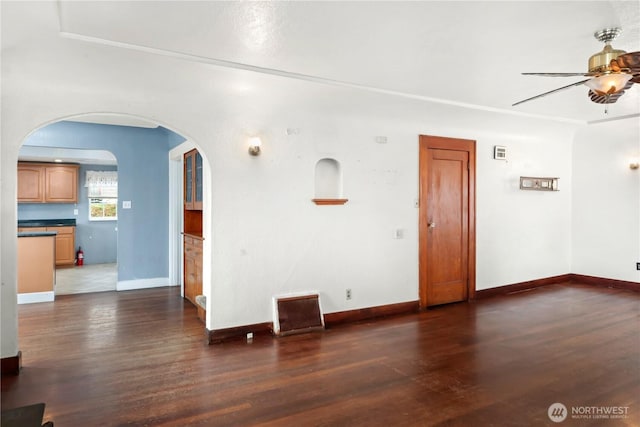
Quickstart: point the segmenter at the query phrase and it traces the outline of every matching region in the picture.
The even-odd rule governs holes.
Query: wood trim
[[[325,326],[334,326],[342,324],[355,322],[377,318],[404,314],[415,313],[419,311],[419,301],[410,301],[408,302],[398,303],[380,306],[370,307],[352,310],[330,313],[324,314]]]
[[[18,351],[17,355],[15,356],[3,358],[1,360],[0,367],[0,371],[2,376],[7,375],[19,375],[22,366],[21,355],[21,351]]]
[[[528,281],[507,285],[486,289],[475,291],[475,299],[482,299],[525,291],[539,287],[571,281],[571,274],[562,275]]]
[[[265,322],[263,323],[253,324],[214,330],[209,330],[205,328],[205,332],[207,339],[207,344],[217,344],[233,340],[244,339],[247,333],[252,333],[255,335],[265,335],[267,334],[272,335],[273,329],[273,322]]]
[[[476,141],[463,139],[426,135],[419,135],[419,142],[419,302],[421,308],[427,308],[427,293],[425,268],[427,261],[427,244],[428,228],[426,211],[427,189],[422,187],[423,178],[426,174],[425,166],[428,149],[435,149],[464,151],[468,152],[468,179],[469,183],[468,194],[468,231],[469,235],[468,248],[468,270],[467,299],[472,300],[476,298]]]
[[[525,291],[544,286],[562,283],[583,284],[602,287],[623,289],[640,292],[640,283],[627,281],[575,274],[566,274],[544,278],[481,290],[476,291],[476,299],[482,299]]]
[[[575,274],[571,274],[571,282],[578,284],[584,284],[603,287],[622,289],[631,290],[631,291],[640,292],[640,283],[637,282],[625,281],[614,279],[610,279],[591,276]]]
[[[412,301],[358,309],[324,314],[325,325],[336,326],[342,324],[349,323],[378,318],[414,313],[419,312],[419,301]],[[207,339],[207,344],[218,344],[233,340],[245,339],[247,333],[253,333],[254,335],[273,335],[273,322],[265,322],[256,324],[239,326],[235,327],[215,330],[204,329]],[[312,330],[320,330],[318,327]]]
[[[344,205],[347,201],[348,203],[348,199],[312,199],[313,202],[317,205]]]

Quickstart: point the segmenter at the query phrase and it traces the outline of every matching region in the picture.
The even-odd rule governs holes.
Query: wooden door
[[[464,301],[473,298],[475,290],[475,141],[429,136],[420,136],[420,302],[422,307]]]

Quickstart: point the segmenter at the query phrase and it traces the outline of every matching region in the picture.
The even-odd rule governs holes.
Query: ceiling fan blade
[[[638,52],[632,52],[620,55],[610,62],[614,63],[615,62],[618,67],[622,69],[628,69],[634,74],[640,71],[640,51]]]
[[[591,73],[583,73],[585,72],[577,73],[539,73],[529,72],[527,73],[520,73],[523,75],[533,75],[537,76],[556,77],[565,77],[584,76],[592,76],[595,74]]]
[[[587,79],[575,83],[558,88],[526,99],[512,104],[512,106],[515,106],[535,99],[543,97],[547,95],[555,93],[572,87],[581,85],[590,80],[591,79]]]

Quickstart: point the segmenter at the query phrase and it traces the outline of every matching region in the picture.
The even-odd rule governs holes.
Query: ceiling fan
[[[591,56],[589,60],[589,71],[585,73],[521,73],[525,75],[531,75],[553,77],[567,77],[584,76],[590,78],[549,91],[512,104],[514,106],[570,88],[584,84],[590,88],[588,95],[592,102],[603,104],[614,104],[634,83],[640,83],[640,51],[628,53],[611,47],[611,43],[621,32],[621,28],[607,28],[593,34],[597,40],[605,43],[603,50]]]

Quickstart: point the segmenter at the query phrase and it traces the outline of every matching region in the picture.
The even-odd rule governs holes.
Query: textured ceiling
[[[613,44],[617,49],[640,51],[640,2],[577,1],[497,2],[428,2],[64,2],[60,4],[60,28],[63,34],[97,43],[114,44],[126,49],[151,49],[187,60],[206,61],[225,67],[250,69],[304,79],[326,81],[446,103],[465,104],[478,108],[546,116],[561,120],[592,121],[640,114],[640,88],[637,84],[604,114],[604,107],[589,101],[586,86],[580,86],[513,108],[513,102],[577,81],[581,78],[553,78],[522,76],[520,72],[586,72],[588,57],[603,47],[592,34],[603,27],[623,26],[623,33]]]

